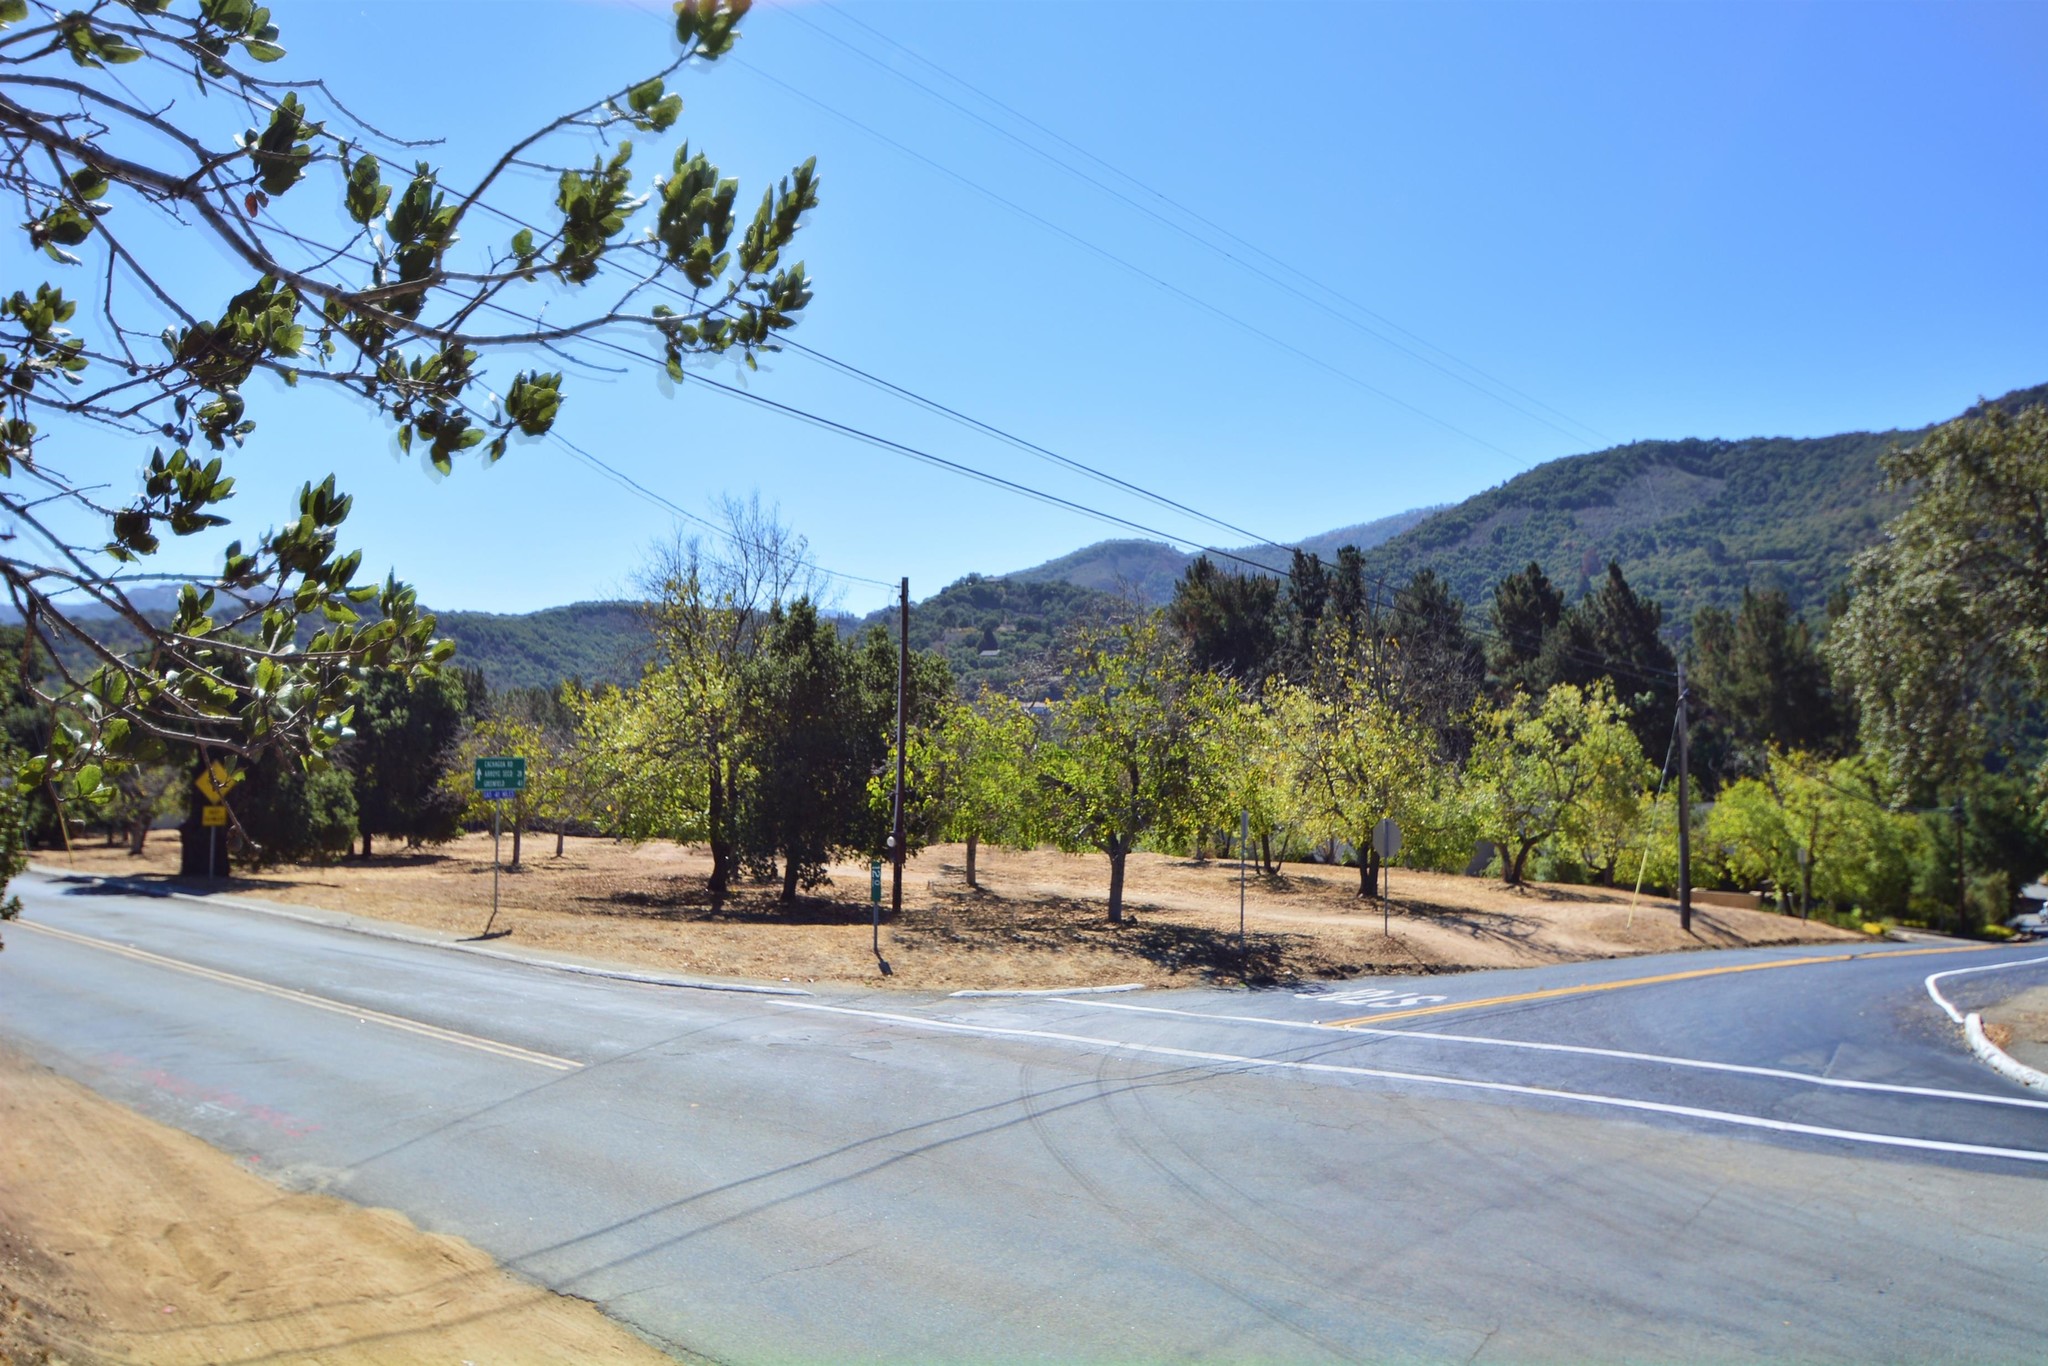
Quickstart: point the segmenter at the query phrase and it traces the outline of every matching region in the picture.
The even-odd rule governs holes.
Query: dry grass
[[[1245,895],[1246,951],[1239,950],[1237,866],[1134,854],[1127,879],[1128,923],[1114,927],[1105,920],[1106,858],[982,849],[978,890],[966,887],[962,846],[928,848],[906,868],[904,911],[884,918],[879,939],[892,975],[882,979],[872,949],[866,865],[836,865],[832,882],[790,907],[778,903],[773,887],[745,886],[717,912],[703,892],[709,857],[696,849],[571,838],[557,858],[552,836],[528,839],[521,868],[504,871],[498,930],[511,929],[509,943],[678,972],[774,981],[878,983],[917,989],[1056,987],[1131,982],[1176,986],[1218,981],[1257,983],[1514,966],[1690,948],[1824,941],[1855,935],[1757,910],[1696,908],[1692,935],[1679,931],[1674,903],[1607,889],[1541,885],[1515,891],[1492,880],[1394,870],[1391,933],[1383,933],[1380,911],[1358,899],[1356,871],[1290,864],[1276,877],[1251,876]],[[459,934],[481,932],[491,909],[490,840],[478,834],[440,848],[236,875],[233,893],[382,918]],[[140,860],[120,850],[81,848],[72,857],[78,871],[166,879],[175,868],[176,838],[157,836]]]
[[[402,1216],[319,1195],[286,1193],[196,1138],[145,1119],[4,1049],[0,1054],[0,1285],[0,1362],[115,1363],[318,1362],[341,1366],[380,1366],[384,1363],[524,1362],[659,1363],[671,1361],[583,1300],[556,1295],[503,1271],[491,1258],[463,1240],[422,1232]],[[159,1072],[158,1084],[175,1088],[192,1084]]]

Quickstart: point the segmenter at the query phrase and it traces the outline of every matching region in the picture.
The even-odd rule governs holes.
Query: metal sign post
[[[201,810],[201,828],[205,831],[208,848],[207,875],[209,882],[216,877],[218,844],[228,823],[228,810],[225,804],[225,796],[240,781],[242,774],[230,771],[220,760],[212,760],[193,782],[205,803]]]
[[[1380,859],[1382,868],[1381,895],[1383,914],[1383,934],[1390,934],[1390,874],[1388,870],[1394,857],[1398,856],[1402,843],[1402,837],[1397,822],[1390,816],[1376,823],[1372,837],[1372,847]]]
[[[477,757],[474,767],[474,785],[481,796],[492,803],[493,817],[493,893],[491,914],[479,938],[488,937],[499,909],[500,850],[502,801],[516,798],[526,785],[526,759],[518,756]]]
[[[1245,911],[1246,851],[1249,839],[1249,812],[1244,810],[1241,814],[1241,829],[1239,850],[1240,856],[1240,954],[1241,962],[1248,962],[1246,943]]]

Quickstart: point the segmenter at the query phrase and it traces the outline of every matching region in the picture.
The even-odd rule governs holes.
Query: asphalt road
[[[722,1360],[1107,1358],[2039,1360],[2048,1316],[2048,1097],[2009,1085],[1970,1058],[1922,985],[1932,971],[2048,957],[2040,950],[1910,946],[1717,952],[1289,990],[963,999],[872,992],[763,997],[611,981],[358,934],[229,905],[131,896],[31,875],[16,884],[28,908],[0,956],[0,1036],[101,1092],[246,1158],[281,1182],[404,1211],[424,1227],[467,1237],[528,1277],[590,1299],[665,1346]],[[2048,978],[2045,962],[1945,981],[1956,1001]]]

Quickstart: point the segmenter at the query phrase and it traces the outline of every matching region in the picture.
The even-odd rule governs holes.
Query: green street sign
[[[526,761],[524,757],[480,757],[475,760],[474,773],[474,785],[479,792],[492,799],[504,799],[524,790],[526,783]]]

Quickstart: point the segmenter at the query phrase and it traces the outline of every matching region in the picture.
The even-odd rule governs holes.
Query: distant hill
[[[646,640],[635,603],[619,601],[578,603],[524,614],[500,614],[459,611],[434,611],[439,634],[457,643],[456,665],[481,669],[490,688],[552,687],[566,679],[626,685],[638,679],[646,656]]]
[[[974,696],[983,686],[1025,697],[1054,696],[1061,665],[1059,650],[1070,629],[1085,621],[1102,619],[1119,607],[1119,596],[1057,580],[1031,581],[1012,576],[991,578],[976,574],[960,580],[912,607],[909,636],[912,649],[936,651],[949,660],[962,696]],[[897,611],[884,608],[853,624],[860,630],[877,623],[894,632]]]
[[[1171,598],[1174,585],[1197,556],[1161,542],[1132,539],[1102,541],[1044,563],[1003,577],[1017,582],[1062,582],[1159,606]],[[1344,544],[1369,549],[1420,523],[1439,509],[1424,507],[1304,538],[1294,543],[1307,552],[1329,558]],[[1230,554],[1284,575],[1291,560],[1287,551],[1267,545],[1223,548]],[[1231,561],[1232,567],[1245,568],[1243,564]]]
[[[1682,629],[1700,605],[1735,605],[1744,588],[1782,588],[1801,610],[1816,611],[1846,578],[1850,561],[1904,505],[1904,494],[1885,489],[1877,458],[1893,446],[1913,444],[1929,428],[1794,439],[1645,441],[1549,462],[1453,507],[1438,512],[1368,553],[1368,571],[1398,583],[1424,567],[1433,568],[1468,605],[1489,604],[1494,583],[1534,561],[1568,592],[1582,591],[1611,558],[1620,562],[1632,586],[1665,605],[1667,620]],[[2048,400],[2048,385],[1994,399],[1997,406],[2014,408]]]

